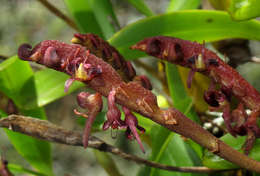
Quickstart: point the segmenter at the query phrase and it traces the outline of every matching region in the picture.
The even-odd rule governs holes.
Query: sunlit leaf
[[[211,3],[216,9],[225,10],[229,13],[234,20],[246,20],[260,16],[260,1],[258,0],[217,0],[210,0]]]
[[[69,92],[67,93],[64,92],[64,85],[66,80],[69,79],[69,76],[63,73],[50,69],[46,69],[39,71],[34,74],[35,84],[36,93],[37,97],[37,106],[43,106],[51,102],[68,94],[78,89],[79,88],[84,86],[84,84],[80,82],[76,81],[75,81],[69,89]],[[32,107],[29,102],[24,106]]]
[[[46,176],[48,175],[38,172],[28,169],[25,168],[21,166],[16,164],[8,163],[8,168],[12,173],[17,174],[28,174],[38,176]]]
[[[2,92],[14,101],[16,105],[20,108],[24,108],[24,104],[29,103],[33,105],[32,106],[36,107],[37,103],[35,98],[36,96],[35,85],[33,77],[33,72],[28,62],[22,61],[16,56],[15,56],[6,60],[0,64],[0,91]]]
[[[175,11],[182,10],[197,9],[199,6],[201,2],[200,0],[170,0],[170,1],[167,7],[167,12],[171,12]]]

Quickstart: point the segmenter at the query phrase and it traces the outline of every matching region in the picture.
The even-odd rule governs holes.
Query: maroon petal
[[[132,134],[134,136],[138,143],[142,151],[145,153],[144,148],[142,144],[138,133],[136,129],[137,128],[142,130],[140,131],[144,131],[144,129],[142,127],[138,126],[138,122],[137,119],[128,108],[124,107],[123,106],[123,110],[125,114],[125,123],[128,128],[128,130],[126,132],[127,137],[130,139],[132,138],[131,135]],[[129,131],[130,128],[131,134]]]
[[[90,115],[86,122],[84,130],[83,138],[83,142],[84,148],[87,148],[88,144],[88,140],[90,135],[92,124],[93,124],[96,117],[96,115]]]

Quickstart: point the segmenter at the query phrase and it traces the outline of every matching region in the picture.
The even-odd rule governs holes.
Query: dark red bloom
[[[114,89],[109,93],[108,98],[108,110],[106,116],[107,114],[107,122],[106,120],[103,126],[103,129],[106,130],[110,127],[113,129],[117,129],[124,126],[124,122],[121,119],[121,113],[117,106],[116,106],[115,102],[115,98],[116,90]]]
[[[138,122],[136,116],[134,116],[134,115],[128,108],[124,107],[122,107],[123,110],[125,114],[125,120],[124,120],[126,128],[127,128],[126,133],[126,137],[127,135],[128,139],[133,139],[133,135],[134,136],[140,146],[141,150],[145,153],[145,151],[140,139],[140,138],[136,129],[136,128],[142,132],[143,134],[145,131],[146,130],[142,127],[138,125]]]

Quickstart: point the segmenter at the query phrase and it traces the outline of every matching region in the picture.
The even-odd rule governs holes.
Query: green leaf
[[[65,3],[73,16],[76,22],[76,23],[79,27],[81,32],[87,33],[88,32],[96,34],[105,39],[106,39],[112,36],[115,32],[115,27],[119,27],[119,24],[113,10],[110,0],[101,0],[103,1],[97,0],[99,1],[93,0],[65,0]]]
[[[179,11],[177,10],[182,10],[197,9],[199,6],[201,2],[201,0],[170,0],[170,2],[168,6],[166,11],[168,12]]]
[[[46,142],[23,134],[11,131],[12,130],[5,129],[5,131],[9,139],[19,154],[25,158],[30,164],[42,173],[46,174],[46,175],[50,176],[54,175],[52,169],[51,151],[49,143]],[[34,115],[39,118],[44,119],[46,118],[44,111],[41,107],[37,109],[31,110],[24,110],[23,114],[26,115]],[[6,118],[7,114],[1,110],[0,111],[0,118],[5,116]]]
[[[260,26],[260,22],[253,20],[242,22],[237,22],[233,21],[227,13],[219,11],[195,10],[189,10],[185,11],[179,11],[166,14],[162,15],[155,16],[140,20],[124,28],[118,32],[109,40],[111,44],[117,48],[125,57],[125,58],[132,59],[142,56],[144,56],[144,54],[138,51],[133,51],[128,48],[146,37],[162,35],[172,36],[188,40],[201,42],[203,41],[210,42],[223,39],[232,38],[243,38],[247,39],[260,40],[260,34],[259,36]]]
[[[110,38],[115,32],[115,27],[120,28],[120,26],[115,14],[114,13],[112,5],[110,1],[111,0],[101,0],[103,1],[97,0],[89,0],[87,1],[92,2],[92,6],[93,12],[100,27],[106,39]]]
[[[198,116],[193,107],[193,103],[191,98],[186,92],[182,81],[177,68],[175,65],[168,63],[165,62],[166,66],[166,73],[169,90],[173,101],[173,106],[183,113],[189,118],[194,121],[198,123],[200,123],[199,117]],[[202,158],[203,152],[203,147],[189,139],[188,138],[188,142],[196,152],[197,153],[199,158]]]
[[[21,61],[20,59],[15,56],[6,60],[0,64],[0,91],[2,92],[15,102],[15,104],[23,115],[31,116],[42,119],[47,119],[43,108],[38,108],[30,109],[25,105],[29,103],[34,107],[37,107],[35,83],[34,81],[33,72],[28,62]],[[51,158],[50,147],[49,143],[21,134],[9,130],[5,130],[11,142],[19,153],[34,167],[43,173],[45,173],[48,175],[53,175],[52,170],[52,165]],[[3,112],[1,112],[1,117],[6,117],[7,115]]]
[[[258,0],[227,0],[229,1],[223,0],[210,0],[211,4],[217,9],[226,10],[231,16],[234,20],[246,20],[260,16],[260,1]]]
[[[205,151],[203,159],[203,163],[206,167],[220,169],[226,169],[239,168],[239,167],[229,162],[210,152],[206,150]],[[220,138],[223,142],[227,144],[233,148],[241,152],[243,152],[241,149],[246,139],[245,135],[244,137],[240,136],[236,137],[236,138],[229,134],[226,134],[226,135]],[[260,152],[259,154],[260,148],[260,139],[257,139],[255,142],[254,146],[250,152],[249,155],[249,157],[255,159],[255,160],[260,161]]]
[[[72,15],[76,23],[80,30],[80,32],[85,33],[89,32],[92,33],[99,35],[101,37],[103,37],[103,34],[101,29],[97,21],[94,13],[92,9],[90,1],[86,0],[64,0],[65,3],[69,11]]]
[[[119,171],[114,161],[107,153],[96,150],[93,150],[96,158],[98,162],[105,170],[109,176],[122,176]]]
[[[24,108],[24,105],[29,102],[32,106],[36,107],[37,105],[36,98],[35,100],[36,95],[35,86],[33,76],[33,72],[28,62],[22,61],[16,56],[15,56],[6,60],[0,64],[0,91],[2,92],[14,101],[15,104],[20,108]]]
[[[151,9],[147,6],[143,0],[126,0],[131,4],[140,12],[148,17],[151,16],[155,15],[154,14]]]
[[[21,109],[33,109],[37,107],[41,107],[68,94],[64,92],[64,84],[67,79],[69,79],[69,76],[63,73],[50,69],[46,69],[39,71],[34,74],[28,62],[22,61],[15,56],[11,58],[0,64],[0,91],[1,91],[15,102],[16,105]],[[84,84],[76,81],[69,89],[69,93],[73,92],[79,88],[84,86]]]
[[[64,92],[64,85],[66,80],[69,79],[69,76],[63,73],[50,69],[45,69],[40,71],[39,71],[34,74],[37,102],[37,106],[43,106],[51,102],[68,94],[78,89],[79,88],[84,86],[84,84],[80,82],[76,81],[75,81],[69,89],[69,92],[67,93]],[[29,102],[28,102],[24,105],[27,107],[32,107],[31,103]]]
[[[156,123],[150,119],[141,115],[137,113],[134,113],[134,114],[137,118],[138,119],[138,123],[140,126],[145,128],[145,132],[146,134],[150,134],[150,133],[152,129],[152,128]]]
[[[8,163],[8,168],[12,173],[19,174],[28,174],[38,176],[46,176],[48,175],[38,172],[28,169],[25,168],[19,165],[14,164],[10,163]]]
[[[155,126],[152,130],[151,138],[152,144],[152,153],[151,160],[164,164],[166,164],[174,166],[196,166],[201,165],[200,160],[197,156],[196,154],[190,146],[178,135],[161,126]],[[161,176],[173,175],[173,173],[168,171],[152,168],[149,173],[150,176],[158,176],[163,175]],[[174,173],[174,175],[180,175],[180,176],[184,175],[188,176],[189,175],[195,175],[191,173]]]

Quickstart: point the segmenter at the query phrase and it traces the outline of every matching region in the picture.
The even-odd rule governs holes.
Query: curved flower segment
[[[124,92],[121,86],[130,88],[134,90],[138,93],[142,92],[144,87],[146,87],[145,92],[152,88],[147,76],[136,76],[135,71],[130,62],[123,61],[123,58],[118,59],[119,53],[105,42],[101,42],[106,48],[98,48],[105,52],[106,51],[105,59],[111,58],[114,62],[108,63],[104,62],[104,60],[93,55],[87,48],[77,44],[68,44],[54,40],[47,40],[41,42],[32,49],[31,45],[25,44],[21,45],[18,51],[18,54],[21,59],[26,60],[33,61],[59,71],[67,73],[72,77],[65,82],[65,92],[67,92],[69,88],[75,80],[78,80],[85,83],[98,91],[102,89],[104,96],[108,96],[108,103],[107,120],[104,122],[103,129],[106,130],[110,127],[113,129],[126,129],[127,138],[131,139],[135,137],[143,152],[144,150],[136,129],[137,128],[143,132],[144,130],[142,127],[138,126],[136,117],[127,108],[123,108],[126,115],[125,121],[121,120],[121,113],[115,102],[115,97],[117,93],[127,97]],[[91,127],[97,115],[102,110],[102,99],[100,93],[92,94],[85,92],[81,92],[77,97],[78,105],[82,108],[87,110],[87,112],[82,113],[75,109],[74,111],[76,115],[80,115],[87,118],[83,136],[83,141],[84,147],[87,147],[89,135],[90,135]],[[150,111],[150,108],[145,99],[137,99],[136,102],[140,104],[145,103]],[[125,73],[125,78],[130,82],[128,83],[124,82],[119,73]],[[151,95],[153,100],[153,95],[149,92],[146,96]],[[131,84],[132,80],[135,84]],[[121,65],[123,68],[119,68]]]
[[[116,91],[114,88],[113,90],[109,92],[108,99],[108,110],[106,116],[107,114],[107,119],[104,124],[103,127],[104,130],[107,130],[110,126],[113,129],[117,129],[121,127],[124,127],[124,123],[121,119],[121,113],[117,106],[116,107],[115,101],[115,97]]]
[[[145,151],[140,139],[139,134],[137,132],[136,128],[142,132],[143,134],[145,131],[146,130],[142,127],[138,125],[138,122],[136,116],[132,115],[134,114],[128,109],[129,108],[123,107],[123,110],[125,114],[125,125],[127,129],[126,131],[126,135],[128,139],[133,139],[133,135],[134,136],[138,143],[142,151],[145,153]]]

